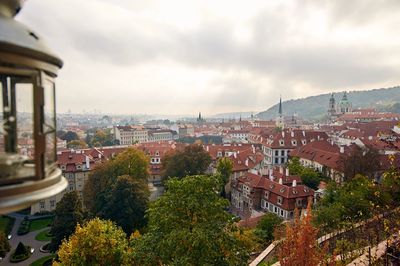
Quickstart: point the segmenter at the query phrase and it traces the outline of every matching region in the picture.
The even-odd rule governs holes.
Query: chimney
[[[286,168],[285,171],[285,176],[289,176],[289,168]]]
[[[368,139],[371,140],[374,138],[371,136],[369,136]]]
[[[87,156],[85,156],[85,161],[87,170],[88,169],[90,169],[90,164],[89,157]]]
[[[340,153],[342,153],[343,155],[344,151],[344,146],[340,146]]]
[[[281,165],[279,168],[279,173],[282,174],[283,174],[283,167]]]
[[[279,181],[278,181],[281,186],[283,183],[283,182],[282,178],[279,178]]]
[[[237,158],[237,155],[236,150],[233,154],[235,159]]]
[[[252,150],[254,154],[255,152],[255,147],[256,146],[252,145]]]
[[[293,180],[292,185],[292,187],[296,187],[297,185],[297,181],[295,180]]]
[[[206,149],[206,151],[209,152],[209,146],[207,144]]]
[[[269,178],[272,182],[274,178],[273,177],[273,169],[269,169]]]
[[[294,131],[291,131],[291,136],[293,139],[294,135]]]
[[[285,136],[285,132],[283,130],[282,132],[281,135],[282,133],[282,138],[286,137]]]
[[[247,166],[249,165],[249,161],[248,158],[246,158],[245,163],[246,167]]]
[[[305,131],[303,129],[302,134],[304,138],[305,136]]]
[[[317,135],[317,140],[320,140],[320,135]]]

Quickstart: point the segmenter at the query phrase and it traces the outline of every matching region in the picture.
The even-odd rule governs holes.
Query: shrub
[[[20,241],[16,249],[12,255],[11,254],[10,262],[17,263],[15,262],[20,262],[26,260],[30,255],[30,251],[29,253],[30,247],[28,246],[26,246],[21,242]]]
[[[22,235],[27,234],[30,230],[30,221],[24,219],[21,223],[18,229],[17,233],[18,235]]]

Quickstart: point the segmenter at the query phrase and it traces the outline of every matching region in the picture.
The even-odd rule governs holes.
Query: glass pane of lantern
[[[34,128],[34,96],[33,85],[28,83],[16,83],[15,86],[16,117],[17,133],[17,151],[19,154],[27,156],[29,159],[33,159],[34,155],[34,134],[33,136]],[[15,118],[10,117],[12,121]]]
[[[43,131],[46,137],[46,148],[45,161],[47,170],[51,170],[52,167],[55,166],[56,158],[56,133],[55,128],[56,124],[55,115],[55,86],[53,80],[49,77],[43,74],[42,78],[42,82],[44,90],[44,118]]]
[[[5,149],[4,136],[6,132],[5,133],[4,124],[4,118],[3,109],[4,108],[0,107],[0,154],[4,154],[5,153]],[[0,104],[2,107],[3,103],[3,88],[6,86],[3,86],[3,83],[0,79]]]

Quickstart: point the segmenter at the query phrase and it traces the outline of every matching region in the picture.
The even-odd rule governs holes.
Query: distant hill
[[[382,111],[400,112],[400,86],[390,88],[385,88],[362,91],[352,91],[348,92],[348,100],[352,102],[353,108],[359,108],[372,107]],[[282,102],[283,112],[284,116],[290,116],[297,112],[299,117],[310,120],[316,120],[321,119],[326,115],[330,97],[330,93]],[[265,111],[259,113],[257,116],[262,119],[275,119],[278,113],[278,103]],[[337,104],[341,100],[344,92],[335,92],[334,96]]]
[[[252,116],[250,115],[257,113],[255,112],[231,112],[229,113],[222,113],[216,114],[211,116],[211,118],[216,118],[233,119],[239,119],[240,117],[243,118],[248,118]]]

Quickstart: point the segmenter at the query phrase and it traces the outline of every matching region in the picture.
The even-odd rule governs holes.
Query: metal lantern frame
[[[14,20],[14,16],[20,11],[24,2],[23,0],[0,0],[0,100],[0,106],[3,114],[1,123],[3,128],[4,150],[1,154],[0,161],[0,214],[28,207],[39,200],[53,196],[63,191],[66,187],[67,183],[56,163],[56,127],[55,80],[58,71],[64,63],[48,49],[37,34],[19,22]],[[32,120],[33,158],[21,156],[18,151],[18,111],[20,107],[16,101],[17,96],[27,92],[16,87],[22,84],[31,88],[32,103]]]

